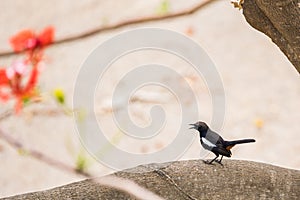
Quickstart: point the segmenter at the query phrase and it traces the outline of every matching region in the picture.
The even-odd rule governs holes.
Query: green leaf
[[[64,104],[65,102],[65,94],[63,90],[59,88],[56,88],[55,90],[54,88],[53,95],[58,103],[60,104]]]
[[[163,0],[160,5],[157,9],[157,14],[162,15],[163,15],[168,13],[170,9],[170,4],[168,0]]]
[[[23,97],[22,100],[24,106],[28,105],[30,103],[31,99],[28,97]]]
[[[88,159],[87,158],[83,152],[79,152],[76,159],[76,170],[78,171],[82,171],[80,172],[84,171],[87,167],[88,163]]]
[[[19,155],[24,156],[30,155],[29,154],[29,152],[22,148],[19,148],[17,151]]]

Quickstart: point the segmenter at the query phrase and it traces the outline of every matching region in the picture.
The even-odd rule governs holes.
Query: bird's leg
[[[219,156],[220,155],[217,156],[209,162],[208,163],[208,164],[212,164]]]
[[[206,164],[212,164],[219,156],[220,155],[217,156],[213,159],[210,161],[202,161]]]
[[[220,160],[217,160],[215,161],[221,165],[224,165],[221,163],[223,156],[224,155],[222,155]]]

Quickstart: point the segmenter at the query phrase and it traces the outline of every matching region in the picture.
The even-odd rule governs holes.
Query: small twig
[[[192,200],[196,200],[197,199],[193,197],[186,193],[182,188],[178,186],[176,182],[164,171],[161,169],[155,169],[154,172],[156,173],[160,176],[167,178],[168,181],[173,185],[181,192],[187,197]]]
[[[4,120],[5,119],[6,119],[14,114],[16,114],[16,113],[15,109],[10,108],[5,111],[1,113],[0,114],[0,121]],[[30,103],[29,101],[26,106],[25,105],[23,109],[28,106],[34,103],[37,103],[41,101],[39,98],[33,98]]]
[[[21,150],[25,152],[27,154],[38,160],[39,160],[49,165],[68,172],[79,175],[89,178],[93,176],[88,173],[83,171],[76,170],[75,168],[74,168],[50,157],[36,150],[25,148],[23,144],[19,141],[3,131],[4,130],[0,129],[0,137],[16,150]]]
[[[14,109],[10,109],[8,110],[4,111],[6,112],[0,113],[0,121],[1,121],[9,117],[15,112]]]
[[[102,27],[98,27],[89,31],[81,33],[80,34],[71,36],[64,38],[59,39],[53,42],[51,45],[54,45],[73,41],[89,37],[102,32],[114,30],[123,27],[142,23],[158,21],[168,19],[180,17],[193,14],[207,5],[214,2],[218,2],[215,0],[204,0],[206,1],[202,1],[191,8],[181,11],[174,13],[163,15],[150,16],[141,18],[133,19],[125,21],[122,21],[118,23]],[[16,54],[15,52],[11,51],[2,51],[4,52],[0,52],[0,57],[8,56],[11,55]]]
[[[60,107],[58,108],[50,108],[46,109],[48,108],[38,109],[32,109],[26,112],[25,114],[28,114],[34,116],[52,116],[67,115],[67,111]],[[70,111],[70,113],[73,113],[73,111]]]
[[[30,110],[25,114],[30,114],[35,116],[37,115],[41,115],[56,116],[62,114],[69,115],[73,113],[73,110],[69,109],[68,107],[64,105],[61,105],[57,108],[50,108],[44,109],[46,108],[38,109],[34,109]],[[10,108],[0,114],[0,121],[6,119],[16,113],[14,109]],[[36,104],[34,103],[39,103],[42,101],[39,99],[32,99],[30,103],[26,103],[28,104],[22,108],[25,109],[31,105]]]

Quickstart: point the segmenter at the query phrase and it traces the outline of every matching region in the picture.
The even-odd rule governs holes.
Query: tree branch
[[[113,199],[134,199],[139,198],[144,199],[155,199],[153,196],[150,198],[148,194],[153,195],[154,194],[166,199],[244,199],[297,199],[300,195],[299,185],[300,175],[300,171],[278,167],[267,164],[245,161],[233,160],[225,159],[223,162],[224,166],[218,165],[208,165],[199,160],[180,161],[168,163],[144,165],[132,169],[119,172],[101,178],[84,180],[48,190],[19,195],[8,198],[12,200],[35,199]],[[140,193],[139,190],[124,186],[124,182],[120,181],[111,181],[107,185],[104,180],[110,177],[122,178],[120,179],[132,182],[137,185],[148,190],[147,194]]]
[[[216,0],[205,0],[188,9],[174,13],[163,15],[148,16],[140,18],[128,20],[126,21],[122,21],[118,23],[102,27],[98,27],[89,31],[81,33],[77,35],[69,36],[68,37],[59,39],[53,42],[51,45],[61,44],[64,43],[82,39],[101,33],[107,31],[115,30],[116,29],[127,26],[132,25],[163,20],[180,17],[193,14],[206,6],[211,3],[216,2]],[[17,53],[11,51],[2,51],[4,52],[0,52],[0,57],[12,55]]]
[[[284,0],[286,1],[278,0],[244,0],[243,9],[243,13],[248,23],[256,29],[262,32],[271,38],[272,40],[281,50],[287,57],[294,66],[300,74],[300,0]],[[257,46],[260,44],[256,44]]]
[[[12,147],[18,151],[24,152],[25,155],[28,155],[33,157],[34,158],[47,164],[54,167],[67,172],[79,175],[86,177],[93,177],[88,173],[83,171],[77,170],[73,167],[61,162],[46,155],[39,151],[27,148],[19,141],[3,131],[4,130],[0,129],[0,138],[1,138],[5,141]]]

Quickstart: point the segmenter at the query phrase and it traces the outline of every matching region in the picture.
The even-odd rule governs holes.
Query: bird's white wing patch
[[[212,143],[208,140],[206,138],[202,137],[202,139],[203,143],[209,147],[214,148],[212,147],[216,147],[216,145]]]

